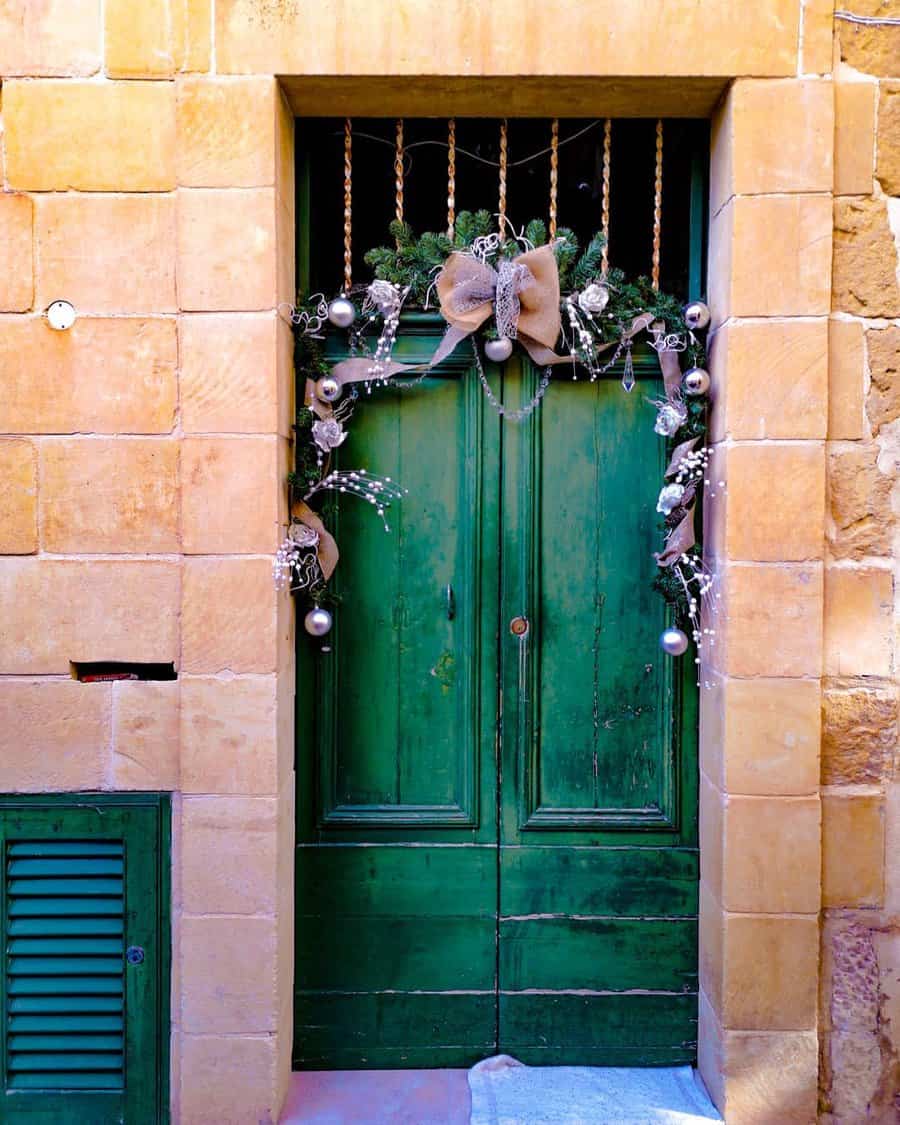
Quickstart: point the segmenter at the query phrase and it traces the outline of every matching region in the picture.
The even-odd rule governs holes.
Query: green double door
[[[341,555],[334,582],[341,599],[326,646],[301,635],[298,690],[297,922],[294,1059],[296,1068],[462,1067],[501,1050],[531,1064],[655,1065],[691,1061],[696,1053],[697,857],[694,664],[666,659],[657,646],[666,611],[651,587],[660,524],[655,507],[667,450],[653,431],[656,364],[638,365],[639,389],[626,396],[615,374],[592,384],[558,376],[528,422],[502,422],[486,399],[465,347],[417,386],[362,393],[340,464],[390,475],[410,491],[389,514],[389,535],[367,504],[341,496],[335,527]],[[529,400],[539,381],[527,362],[488,372],[495,394],[512,408]],[[409,320],[397,354],[414,361],[431,354],[441,327],[424,317]]]

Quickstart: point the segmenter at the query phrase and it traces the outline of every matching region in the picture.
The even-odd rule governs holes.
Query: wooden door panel
[[[530,424],[504,429],[502,616],[527,615],[531,628],[521,640],[505,630],[501,637],[502,733],[499,959],[499,1048],[527,1061],[552,1063],[675,1062],[692,1058],[696,1036],[697,892],[694,756],[689,737],[692,695],[679,666],[661,656],[657,637],[666,624],[665,607],[652,588],[661,521],[654,508],[667,458],[665,445],[653,431],[652,399],[662,395],[655,356],[638,361],[638,389],[626,396],[615,379],[553,385]],[[528,400],[538,376],[525,364],[506,365],[504,401]],[[636,992],[653,994],[654,1004],[637,1001]],[[556,1014],[549,1021],[539,1018],[545,1007]]]
[[[309,741],[298,759],[297,925],[294,1065],[299,1067],[466,1066],[496,1048],[497,835],[496,780],[499,427],[462,352],[416,386],[363,391],[340,454],[340,467],[363,468],[396,479],[410,491],[388,514],[392,531],[387,535],[373,511],[353,497],[339,496],[334,524],[342,555],[332,583],[341,599],[324,652],[302,637],[298,665],[298,711],[310,715]],[[397,356],[413,363],[433,353],[441,329],[426,317],[420,331],[407,332],[397,346]]]

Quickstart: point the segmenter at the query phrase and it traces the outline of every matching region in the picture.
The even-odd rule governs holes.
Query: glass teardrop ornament
[[[626,350],[622,380],[622,385],[625,391],[630,393],[633,389],[636,383],[633,365],[631,348],[629,344]]]

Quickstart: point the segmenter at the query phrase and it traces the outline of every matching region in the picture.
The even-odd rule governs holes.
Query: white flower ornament
[[[324,452],[328,452],[342,444],[347,436],[340,422],[332,418],[315,421],[311,427],[313,440],[317,447]]]

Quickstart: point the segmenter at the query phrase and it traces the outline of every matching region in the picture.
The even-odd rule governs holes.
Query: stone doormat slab
[[[499,1055],[476,1064],[468,1073],[472,1104],[470,1125],[693,1125],[722,1119],[690,1067],[646,1068],[529,1067],[506,1055]]]

